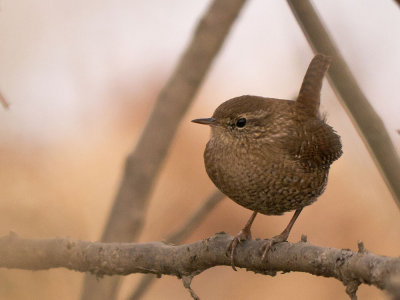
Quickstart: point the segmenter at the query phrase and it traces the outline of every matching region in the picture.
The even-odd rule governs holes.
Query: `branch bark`
[[[150,117],[133,152],[127,157],[123,177],[115,201],[101,240],[108,242],[114,241],[123,242],[134,241],[140,233],[143,223],[147,203],[158,173],[166,156],[180,122],[189,107],[207,72],[230,30],[246,0],[214,0],[196,28],[193,37],[171,77],[159,95]],[[99,282],[94,277],[86,276],[81,298],[85,300],[113,299],[118,289],[119,281],[117,277]]]
[[[397,205],[400,207],[400,159],[381,119],[375,111],[361,90],[341,54],[335,45],[309,0],[288,0],[289,5],[298,22],[314,51],[328,55],[333,58],[331,66],[328,71],[328,78],[332,86],[342,102],[374,160],[392,195]]]
[[[23,239],[13,233],[0,238],[0,268],[15,268],[29,270],[41,270],[62,267],[72,270],[83,272],[89,272],[99,277],[106,275],[126,275],[134,273],[151,273],[159,275],[173,275],[179,278],[196,276],[205,270],[217,266],[230,266],[230,259],[226,254],[226,249],[233,236],[223,233],[219,233],[212,237],[190,244],[175,246],[159,242],[145,243],[113,243],[91,242],[60,238],[50,239]],[[354,294],[359,284],[363,283],[387,290],[398,295],[400,291],[398,280],[400,273],[400,258],[395,258],[380,256],[370,253],[359,245],[359,251],[355,252],[345,249],[326,248],[313,245],[303,240],[297,243],[291,243],[287,242],[274,245],[268,254],[267,262],[261,262],[259,250],[263,242],[262,240],[245,241],[237,249],[235,260],[236,266],[256,273],[275,276],[277,272],[304,272],[319,276],[335,278],[343,282],[349,291]]]
[[[165,243],[169,243],[178,244],[185,240],[202,221],[209,213],[221,200],[225,198],[225,195],[218,190],[214,191],[203,205],[197,210],[193,214],[180,229],[172,233],[166,238]],[[139,283],[129,299],[132,300],[137,300],[141,299],[143,295],[148,289],[153,281],[154,281],[155,277],[150,275],[146,275],[141,278]]]

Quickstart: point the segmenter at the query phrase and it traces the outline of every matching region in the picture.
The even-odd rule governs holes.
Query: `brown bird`
[[[232,267],[235,271],[234,256],[235,250],[239,242],[251,238],[251,226],[257,214],[277,215],[296,210],[288,225],[282,233],[266,241],[262,247],[262,260],[265,260],[268,251],[273,244],[286,241],[292,227],[303,208],[313,203],[323,192],[326,186],[330,165],[342,155],[341,139],[319,114],[320,92],[324,75],[330,65],[330,58],[319,53],[312,60],[304,78],[298,97],[296,101],[267,98],[246,95],[228,100],[218,107],[211,118],[196,119],[191,122],[211,125],[211,136],[204,153],[206,171],[213,182],[224,194],[240,205],[254,211],[244,228],[234,237],[229,246]]]

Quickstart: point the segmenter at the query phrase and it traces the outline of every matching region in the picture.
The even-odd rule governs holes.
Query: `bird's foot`
[[[284,232],[280,234],[276,236],[275,236],[270,239],[265,240],[265,242],[260,249],[261,253],[262,251],[262,256],[261,258],[262,262],[266,262],[267,260],[267,255],[272,246],[278,243],[284,242],[287,241],[288,236],[289,235]]]
[[[262,262],[263,262],[267,261],[266,257],[271,247],[275,244],[287,241],[290,232],[295,222],[302,210],[302,208],[298,208],[295,212],[289,223],[282,233],[272,238],[265,241],[265,242],[260,249],[262,253],[262,257],[261,258]]]
[[[226,251],[226,255],[230,257],[231,261],[231,265],[234,271],[237,271],[235,266],[234,259],[236,246],[243,241],[252,239],[251,232],[245,228],[244,228],[235,236],[229,244]]]

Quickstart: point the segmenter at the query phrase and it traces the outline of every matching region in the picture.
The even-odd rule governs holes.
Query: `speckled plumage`
[[[277,215],[306,206],[314,202],[325,189],[330,165],[342,155],[340,138],[318,113],[319,105],[319,97],[323,76],[331,61],[326,56],[318,55],[313,59],[307,72],[297,101],[284,100],[251,96],[243,96],[231,99],[221,104],[213,114],[211,126],[212,132],[204,153],[205,164],[208,175],[217,187],[226,195],[237,203],[249,209],[268,215]],[[236,127],[236,121],[242,118],[246,118],[246,125],[242,128]]]
[[[265,248],[264,257],[272,244],[286,240],[291,229],[302,208],[314,202],[323,192],[326,186],[330,165],[342,155],[342,148],[340,138],[318,113],[320,101],[320,93],[323,77],[330,64],[330,59],[318,53],[312,60],[304,78],[298,97],[296,101],[267,98],[247,95],[231,99],[221,104],[215,111],[212,118],[192,120],[194,123],[211,125],[211,136],[204,153],[205,166],[209,177],[220,190],[235,202],[255,212],[241,232],[233,239],[231,257],[234,268],[234,250],[239,241],[250,237],[250,228],[257,212],[268,215],[279,215],[288,211],[297,210],[288,226],[280,235],[273,238]]]
[[[312,116],[294,101],[283,100],[250,96],[242,96],[227,101],[217,108],[213,116],[215,122],[212,126],[211,138],[206,147],[204,154],[205,164],[208,175],[217,187],[225,194],[237,203],[247,208],[268,215],[278,215],[311,204],[324,190],[327,180],[330,164],[341,155],[341,146],[340,139],[333,129],[317,116]],[[246,126],[242,128],[235,126],[236,121],[241,118],[247,118]]]

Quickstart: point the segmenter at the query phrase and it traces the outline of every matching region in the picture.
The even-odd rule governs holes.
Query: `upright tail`
[[[303,80],[302,84],[297,100],[298,103],[301,104],[311,112],[312,114],[317,115],[318,113],[320,102],[320,93],[322,85],[322,81],[325,74],[328,69],[332,59],[328,56],[321,54],[317,54],[311,61]]]

